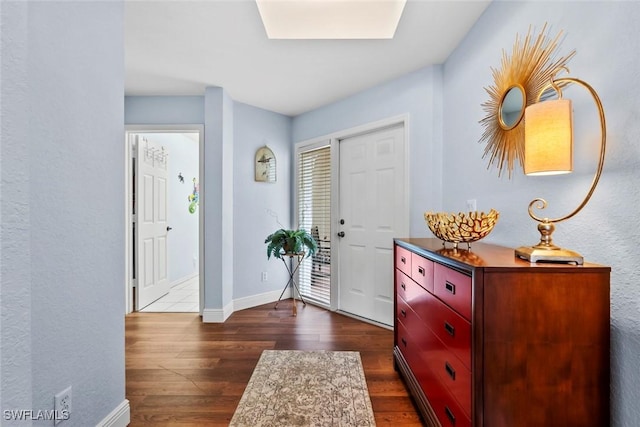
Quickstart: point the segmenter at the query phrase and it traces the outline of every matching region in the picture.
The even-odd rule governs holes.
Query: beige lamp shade
[[[526,175],[547,175],[569,173],[573,170],[572,152],[573,147],[572,128],[572,110],[571,101],[567,99],[554,100],[535,103],[525,109],[525,137],[524,170]]]

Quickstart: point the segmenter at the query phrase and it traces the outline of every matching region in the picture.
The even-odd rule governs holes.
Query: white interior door
[[[167,222],[167,196],[168,154],[167,150],[161,146],[136,135],[136,202],[136,268],[137,272],[136,301],[136,307],[138,311],[169,292],[169,282],[167,264],[167,235],[170,229]]]
[[[393,127],[341,140],[339,144],[340,161],[339,172],[339,223],[338,228],[339,260],[339,305],[341,310],[388,325],[393,325],[393,238],[409,235],[409,216],[405,195],[406,181],[404,124]]]

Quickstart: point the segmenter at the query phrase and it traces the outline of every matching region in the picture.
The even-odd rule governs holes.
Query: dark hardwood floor
[[[382,426],[421,426],[421,421],[402,381],[394,369],[392,360],[393,332],[334,313],[309,304],[305,307],[298,301],[297,317],[292,317],[291,300],[280,302],[277,311],[269,304],[234,313],[224,324],[203,324],[199,315],[188,313],[134,313],[126,317],[126,396],[131,405],[131,427],[164,426],[186,427],[227,425],[232,416],[261,353],[264,349],[347,350],[360,352],[377,425]]]

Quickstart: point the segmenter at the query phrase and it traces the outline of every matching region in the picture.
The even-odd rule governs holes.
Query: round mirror
[[[508,130],[512,129],[519,124],[524,114],[526,103],[526,95],[524,89],[521,85],[512,85],[505,93],[499,107],[499,114],[498,114],[500,125],[504,130]]]
[[[566,68],[566,64],[575,53],[575,50],[565,56],[557,57],[556,51],[561,33],[552,38],[546,34],[547,26],[546,23],[539,34],[530,29],[526,37],[517,37],[510,55],[504,49],[500,69],[492,69],[494,82],[491,86],[485,88],[490,98],[481,106],[487,114],[480,122],[485,128],[480,141],[487,144],[482,158],[489,157],[489,166],[496,166],[499,176],[506,170],[510,178],[517,164],[524,168],[524,111],[526,106],[533,103],[543,87],[550,82],[550,78]]]

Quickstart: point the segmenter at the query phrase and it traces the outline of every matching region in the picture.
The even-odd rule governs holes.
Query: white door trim
[[[202,316],[204,304],[204,272],[205,268],[204,257],[204,219],[205,215],[204,180],[204,125],[200,124],[165,125],[125,125],[125,177],[124,181],[125,189],[124,193],[125,215],[125,275],[124,279],[125,287],[125,301],[126,315],[134,310],[132,297],[133,291],[131,256],[132,239],[131,226],[131,198],[132,162],[131,149],[129,145],[129,135],[140,133],[174,133],[197,132],[199,136],[199,181],[200,189],[199,198],[200,202],[199,207],[199,274],[200,304],[199,311]]]
[[[332,230],[339,230],[338,217],[340,211],[339,200],[339,145],[340,140],[380,130],[389,127],[401,125],[404,130],[405,156],[404,163],[404,186],[406,190],[404,194],[404,210],[407,214],[407,222],[410,226],[410,195],[411,191],[410,184],[410,166],[409,157],[411,141],[409,130],[409,113],[387,118],[342,130],[296,143],[294,147],[294,165],[297,160],[299,150],[323,145],[330,140],[331,152],[332,174],[331,178],[332,184],[331,190],[332,194],[331,205]],[[339,250],[339,245],[332,245],[331,252],[331,275],[332,279],[331,288],[331,299],[330,310],[337,311],[340,305],[339,296],[339,261],[340,257]],[[297,197],[298,173],[296,166],[294,185],[294,216],[296,223],[298,216],[297,208],[298,202]]]

